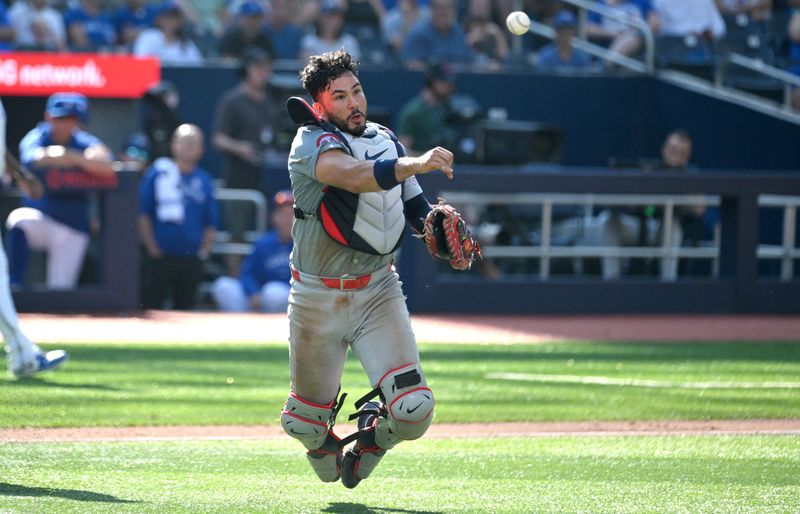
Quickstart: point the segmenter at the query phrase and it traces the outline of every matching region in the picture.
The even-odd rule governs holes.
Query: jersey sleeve
[[[320,128],[302,127],[296,137],[291,150],[289,160],[289,167],[291,171],[316,179],[316,166],[319,155],[330,150],[340,150],[349,153],[344,143],[334,134]]]

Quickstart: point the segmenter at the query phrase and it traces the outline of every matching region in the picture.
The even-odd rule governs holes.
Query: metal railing
[[[800,77],[768,64],[759,59],[754,59],[735,53],[729,53],[722,56],[720,61],[715,71],[714,83],[717,88],[729,87],[726,83],[726,79],[731,66],[739,66],[767,77],[781,82],[783,87],[783,107],[787,110],[791,108],[792,87],[800,87]]]
[[[715,227],[713,240],[707,242],[707,246],[683,247],[675,244],[672,239],[675,208],[681,206],[699,206],[714,207],[720,205],[720,198],[716,196],[700,195],[655,195],[597,194],[499,193],[486,193],[443,191],[439,194],[455,205],[469,205],[478,208],[489,205],[541,206],[541,219],[539,223],[540,243],[536,245],[519,246],[491,245],[482,246],[483,255],[488,258],[540,258],[539,276],[542,281],[550,277],[551,260],[555,258],[599,258],[608,257],[631,258],[656,258],[662,261],[662,270],[675,268],[666,264],[677,259],[710,259],[712,263],[712,276],[718,276],[720,251],[719,246],[719,227]],[[590,231],[594,218],[594,206],[647,206],[654,205],[663,207],[660,245],[651,247],[633,246],[607,246],[585,245],[555,246],[552,241],[553,223],[553,208],[558,205],[581,206],[583,228]],[[782,245],[759,245],[757,253],[759,259],[781,259],[781,281],[791,280],[793,275],[793,259],[800,259],[800,248],[795,248],[795,235],[797,209],[800,204],[800,197],[761,195],[758,202],[760,207],[776,207],[784,209]],[[670,272],[662,272],[662,280],[673,281],[678,277]]]
[[[642,20],[632,19],[596,2],[584,0],[561,0],[565,3],[570,4],[578,8],[578,37],[573,40],[573,47],[605,60],[634,71],[641,73],[652,74],[655,68],[655,40],[648,24]],[[588,22],[588,12],[593,12],[622,23],[638,30],[642,35],[644,42],[644,62],[612,52],[601,46],[592,43],[586,40],[586,29]],[[530,32],[551,40],[555,38],[555,29],[545,24],[531,20]]]
[[[772,195],[760,195],[759,200],[759,206],[783,208],[783,232],[781,245],[759,245],[757,257],[765,259],[781,259],[780,280],[785,281],[791,280],[794,273],[794,259],[800,259],[800,248],[795,247],[797,210],[800,205],[800,197],[791,197]]]
[[[263,194],[257,190],[225,188],[216,188],[214,196],[221,205],[226,202],[249,202],[254,204],[255,210],[255,218],[253,222],[254,230],[245,232],[246,242],[230,242],[230,236],[227,231],[219,231],[211,253],[222,254],[247,255],[252,251],[253,243],[265,232],[267,225],[267,205]]]

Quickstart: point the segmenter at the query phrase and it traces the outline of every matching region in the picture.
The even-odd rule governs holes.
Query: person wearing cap
[[[27,133],[20,143],[20,162],[42,178],[44,193],[40,199],[27,198],[23,200],[23,206],[11,212],[7,218],[8,240],[12,285],[24,287],[29,249],[44,251],[47,255],[46,286],[50,289],[70,289],[76,286],[90,239],[89,206],[95,190],[116,187],[116,177],[111,161],[112,154],[106,145],[95,136],[81,129],[81,125],[87,121],[89,106],[87,98],[79,93],[56,93],[48,98],[43,122]]]
[[[241,59],[245,50],[251,47],[258,48],[270,55],[274,54],[272,42],[265,30],[264,22],[265,10],[260,3],[254,0],[246,0],[240,4],[237,17],[232,24],[225,32],[219,43],[219,55],[223,58]]]
[[[293,246],[291,233],[294,216],[293,209],[293,196],[291,190],[282,190],[274,196],[270,217],[272,229],[266,232],[255,244],[253,250],[245,259],[238,279],[227,276],[219,277],[212,286],[212,295],[219,309],[226,312],[242,312],[251,311],[272,313],[287,312],[291,273],[289,259]]]
[[[538,70],[549,71],[570,70],[593,67],[593,63],[590,55],[572,46],[573,40],[576,34],[577,22],[575,15],[571,11],[563,10],[554,17],[553,24],[556,34],[554,42],[541,48],[537,55],[536,66]]]
[[[20,328],[18,316],[11,293],[8,261],[4,248],[0,244],[0,327],[7,356],[7,366],[10,374],[17,378],[22,378],[57,368],[68,360],[68,354],[62,350],[53,350],[45,353],[25,335]],[[5,179],[6,174],[7,160],[12,166],[10,157],[6,153],[5,132],[7,119],[2,101],[0,99],[0,178]],[[37,179],[30,177],[30,172],[26,170],[20,175],[27,177],[24,181],[17,178],[18,186],[32,196],[39,196],[43,190]],[[31,187],[31,182],[35,182],[37,186]]]
[[[344,31],[344,25],[347,7],[341,0],[323,0],[320,9],[320,14],[315,26],[315,31],[305,35],[301,41],[300,59],[305,59],[312,55],[320,55],[324,53],[343,49],[358,60],[361,55],[360,46],[356,38],[352,35]]]
[[[159,157],[145,172],[140,184],[138,225],[140,239],[146,253],[142,306],[146,309],[192,310],[196,304],[198,286],[203,276],[203,262],[209,255],[216,236],[218,221],[218,205],[214,195],[214,187],[211,174],[198,165],[204,152],[204,133],[194,124],[181,124],[172,135],[172,157]]]
[[[153,56],[159,58],[163,65],[198,65],[204,63],[204,57],[193,41],[186,35],[184,14],[179,4],[172,0],[166,0],[154,9],[154,27],[141,31],[133,44],[132,53],[137,56]]]
[[[244,52],[240,69],[241,81],[237,86],[225,92],[217,104],[212,139],[214,147],[223,154],[223,176],[226,188],[255,190],[264,193],[263,178],[267,158],[275,153],[275,131],[280,122],[280,108],[270,94],[267,85],[272,73],[271,57],[258,47],[251,47]],[[241,204],[237,202],[224,205],[223,215],[224,225],[231,237],[231,242],[245,243],[245,232],[254,224],[255,210],[250,203]],[[226,261],[226,272],[231,276],[238,276],[242,258],[237,255],[228,255]]]
[[[409,33],[400,55],[401,59],[407,66],[418,69],[423,69],[429,62],[444,62],[462,64],[472,63],[474,59],[474,53],[467,41],[466,34],[458,23],[454,0],[431,0],[430,4],[431,16],[429,21],[420,23]]]
[[[411,156],[419,155],[433,147],[444,144],[445,122],[450,110],[449,102],[455,87],[453,72],[448,64],[435,64],[429,68],[426,77],[425,85],[420,93],[409,101],[402,107],[398,118],[397,127],[398,138]]]

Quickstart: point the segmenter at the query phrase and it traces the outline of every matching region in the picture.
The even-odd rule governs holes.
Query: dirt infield
[[[564,341],[774,341],[800,342],[800,317],[793,316],[412,316],[412,322],[419,342],[507,344]],[[256,343],[288,339],[288,327],[285,315],[273,315],[150,311],[136,316],[107,316],[24,314],[20,317],[23,329],[33,340],[45,343],[162,342],[201,343]],[[426,437],[492,437],[582,435],[747,434],[800,434],[800,420],[729,420],[719,421],[554,422],[550,423],[433,424]],[[171,426],[167,427],[112,427],[24,429],[0,429],[0,442],[21,441],[107,441],[210,439],[262,439],[286,437],[280,426]],[[337,425],[341,433],[349,433],[355,427]]]
[[[683,316],[657,315],[561,316],[422,316],[412,316],[412,323],[419,342],[514,344],[577,340],[632,341],[800,341],[800,316]],[[21,325],[28,336],[36,341],[52,343],[99,342],[230,342],[253,343],[288,339],[288,325],[285,315],[244,314],[229,314],[198,312],[184,313],[161,311],[149,311],[137,316],[105,316],[30,314],[21,315]]]
[[[644,421],[622,422],[568,422],[460,424],[432,424],[425,438],[516,437],[597,436],[644,435],[703,435],[766,434],[789,434],[800,435],[800,420],[729,420],[725,421]],[[160,427],[101,427],[79,428],[9,429],[0,429],[0,442],[93,441],[203,440],[272,439],[288,437],[280,426],[164,426]],[[355,431],[355,427],[337,424],[337,434],[347,434]]]

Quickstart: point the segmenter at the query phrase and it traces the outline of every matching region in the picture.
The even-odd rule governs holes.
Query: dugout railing
[[[267,204],[264,196],[260,191],[249,189],[243,189],[216,187],[214,195],[219,204],[223,223],[222,229],[218,231],[216,239],[212,249],[212,254],[223,255],[248,255],[252,250],[253,244],[267,229]],[[244,233],[245,242],[232,242],[230,236],[224,225],[224,218],[227,208],[247,203],[253,204],[254,218],[250,224],[252,229]]]
[[[539,259],[539,279],[549,280],[552,260],[558,258],[652,258],[660,260],[662,269],[668,270],[660,277],[665,281],[677,280],[677,267],[669,266],[669,261],[680,259],[702,259],[711,261],[710,276],[719,277],[719,226],[711,228],[711,238],[697,242],[696,246],[683,246],[672,240],[677,207],[720,207],[720,197],[700,195],[632,195],[610,194],[558,194],[528,193],[492,194],[463,191],[442,191],[441,195],[456,206],[470,206],[474,209],[493,205],[535,207],[541,210],[537,227],[529,227],[538,233],[538,245],[484,245],[482,249],[485,258],[522,258]],[[553,240],[554,210],[558,206],[577,207],[573,219],[584,236],[601,229],[597,225],[597,210],[605,208],[658,206],[662,208],[657,221],[661,227],[658,245],[640,246],[607,246],[579,244],[559,244]],[[778,245],[758,244],[757,255],[759,259],[780,260],[780,281],[792,280],[794,272],[794,260],[800,259],[800,249],[795,246],[797,208],[800,203],[800,197],[769,195],[759,195],[758,207],[778,208],[782,210],[782,238]]]
[[[536,232],[538,244],[530,245],[483,245],[482,252],[487,259],[513,258],[518,259],[539,259],[539,279],[546,280],[550,279],[551,261],[557,258],[600,258],[607,257],[660,259],[662,269],[672,270],[667,261],[679,259],[706,259],[715,261],[714,274],[718,274],[719,247],[715,246],[697,247],[678,247],[672,239],[676,206],[719,206],[719,198],[699,195],[685,196],[667,195],[561,194],[527,193],[493,194],[463,191],[445,191],[440,194],[457,207],[469,205],[474,209],[487,206],[534,207],[540,210],[538,227],[528,227]],[[597,224],[596,210],[606,208],[658,206],[662,208],[658,221],[661,227],[659,245],[639,246],[609,246],[581,244],[560,244],[553,240],[554,210],[557,206],[575,207],[575,213],[569,221],[573,222],[581,235],[578,240],[588,240],[590,234],[601,229]],[[675,281],[677,277],[675,271],[665,273],[661,278],[666,281]]]
[[[531,259],[559,255],[601,255],[704,258],[717,259],[715,276],[701,276],[672,281],[657,280],[650,277],[624,276],[616,280],[600,280],[595,277],[545,275],[518,275],[484,276],[479,264],[468,273],[450,272],[445,265],[432,260],[423,247],[411,238],[405,244],[400,270],[413,312],[556,313],[668,313],[708,313],[743,312],[800,313],[800,281],[796,276],[794,260],[800,258],[795,239],[790,234],[796,232],[797,199],[800,195],[800,175],[794,173],[758,172],[740,173],[705,171],[701,173],[639,172],[586,168],[541,167],[488,170],[484,167],[459,166],[457,182],[435,174],[426,175],[420,179],[428,197],[442,196],[454,202],[463,194],[497,195],[495,199],[524,200],[523,194],[554,206],[561,200],[590,199],[593,206],[598,204],[598,199],[646,203],[661,199],[664,205],[695,204],[701,200],[719,206],[719,228],[715,243],[710,248],[629,248],[581,247],[486,248],[487,257],[526,251]],[[783,209],[784,224],[781,244],[760,245],[766,208]],[[759,264],[766,260],[781,261],[780,276],[759,275]]]

